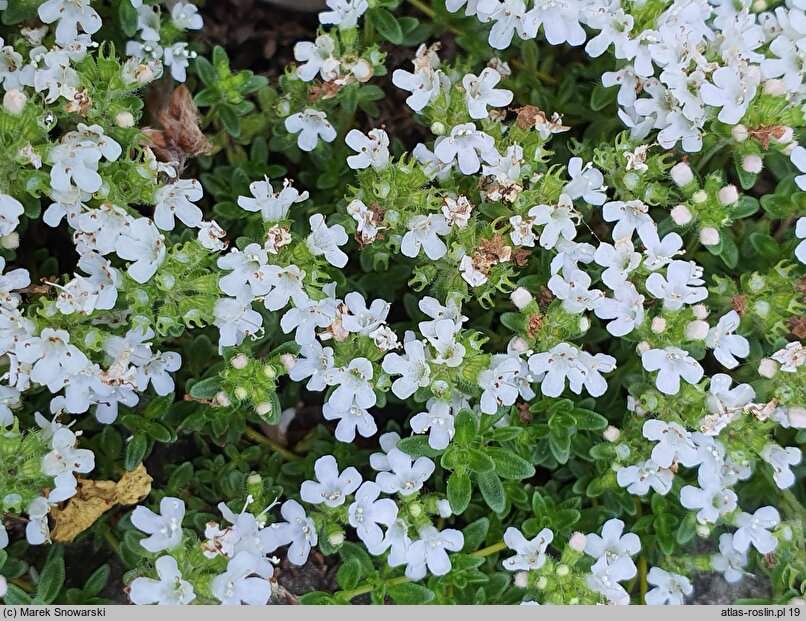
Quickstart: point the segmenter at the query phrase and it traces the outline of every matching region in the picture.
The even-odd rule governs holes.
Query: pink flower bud
[[[742,167],[745,172],[756,174],[760,173],[763,167],[763,161],[761,157],[757,155],[751,154],[745,156],[742,161]]]
[[[739,197],[737,189],[734,185],[727,185],[719,190],[718,195],[718,199],[721,204],[726,205],[732,205],[737,201]]]
[[[522,287],[518,287],[513,291],[511,295],[511,299],[513,303],[519,310],[523,310],[527,306],[533,301],[533,297],[529,291]]]
[[[674,207],[671,211],[671,215],[673,222],[679,226],[683,226],[691,222],[693,216],[690,211],[686,206],[681,204]]]
[[[760,376],[768,379],[773,377],[777,374],[778,368],[777,363],[773,360],[769,358],[762,358],[759,364],[758,371]]]
[[[694,178],[692,171],[688,164],[684,162],[680,162],[670,169],[670,174],[675,184],[682,188],[686,186],[692,182]]]

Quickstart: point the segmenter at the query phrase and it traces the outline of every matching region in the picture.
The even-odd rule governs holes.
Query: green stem
[[[271,447],[275,451],[283,456],[286,461],[293,461],[300,460],[302,457],[281,446],[256,430],[247,426],[243,434],[252,441]]]
[[[422,0],[407,0],[407,2],[429,18],[436,19],[436,12]],[[446,24],[447,29],[455,36],[464,36],[465,33],[451,24]]]
[[[382,581],[377,583],[373,582],[366,583],[352,590],[341,592],[341,596],[351,600],[357,596],[372,592],[375,588],[383,586],[389,587],[410,582],[409,578],[405,576],[402,576]],[[502,541],[471,553],[472,556],[481,557],[486,557],[508,548],[506,543]]]

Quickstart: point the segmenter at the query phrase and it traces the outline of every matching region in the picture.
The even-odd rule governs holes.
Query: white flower
[[[453,320],[449,319],[445,319],[436,322],[426,335],[429,342],[436,352],[436,354],[431,361],[436,364],[443,364],[449,367],[457,367],[461,364],[466,352],[466,348],[460,343],[456,342],[456,326]]]
[[[246,336],[253,336],[261,332],[263,319],[259,312],[252,310],[251,303],[233,298],[220,298],[214,305],[214,323],[220,330],[219,345],[219,354],[223,347],[239,345]]]
[[[419,457],[412,464],[412,458],[397,448],[391,448],[387,453],[388,464],[391,471],[381,472],[376,476],[376,482],[383,492],[390,494],[397,493],[403,496],[408,496],[418,492],[434,471],[435,465],[433,461],[426,457]]]
[[[511,103],[514,94],[508,90],[495,88],[502,78],[499,72],[487,66],[478,76],[468,74],[464,76],[462,83],[465,93],[465,100],[471,119],[484,119],[489,117],[488,106],[495,107],[504,107]]]
[[[795,255],[798,260],[806,264],[806,217],[802,217],[797,220],[795,230],[795,235],[803,240],[798,245],[795,250]]]
[[[55,31],[57,43],[64,46],[71,44],[78,36],[78,29],[80,25],[84,32],[91,35],[98,31],[102,24],[100,16],[90,5],[90,0],[48,0],[38,7],[38,16],[46,25],[58,21]]]
[[[725,367],[731,369],[737,367],[739,363],[735,356],[744,358],[749,355],[749,343],[745,337],[733,333],[739,326],[740,318],[737,312],[732,310],[721,317],[716,326],[709,330],[706,340],[706,345],[714,350],[714,356]]]
[[[130,586],[129,597],[134,604],[141,605],[153,604],[164,605],[186,605],[193,601],[195,597],[193,586],[188,582],[182,579],[176,560],[170,556],[164,556],[157,559],[155,566],[159,580],[142,577],[136,578]]]
[[[256,296],[265,295],[270,291],[273,281],[271,277],[272,272],[268,263],[267,252],[255,242],[246,246],[243,251],[234,249],[229,253],[218,258],[217,265],[220,269],[231,272],[219,278],[219,287],[224,293],[240,299],[250,299]]]
[[[173,7],[171,11],[172,22],[177,28],[191,30],[199,30],[203,28],[203,20],[201,15],[199,14],[198,9],[194,4],[183,2],[178,2]]]
[[[199,229],[197,237],[200,244],[205,248],[214,252],[222,251],[226,249],[228,244],[224,239],[226,232],[215,220],[210,221],[202,221],[199,225]]]
[[[539,24],[534,10],[527,12],[524,0],[506,0],[496,5],[491,14],[485,15],[483,21],[496,21],[491,29],[488,40],[490,46],[498,50],[505,50],[510,44],[513,36],[516,32],[520,38],[525,40],[532,39],[536,37]],[[492,3],[486,2],[484,9]],[[479,18],[483,15],[480,11]]]
[[[395,86],[411,93],[406,100],[407,105],[415,112],[419,112],[427,105],[438,97],[444,84],[446,92],[450,89],[450,83],[447,77],[440,71],[436,71],[429,66],[417,67],[415,60],[415,72],[409,72],[402,69],[397,69],[393,72],[392,81]],[[417,149],[412,153],[417,156]]]
[[[374,406],[376,402],[376,398],[371,381],[373,377],[373,367],[371,362],[365,358],[354,358],[346,367],[339,367],[331,369],[325,373],[326,384],[337,386],[329,398],[328,403],[338,411],[344,411],[352,405],[353,401],[361,408],[368,408]]]
[[[306,387],[313,391],[323,391],[327,385],[326,380],[327,373],[333,368],[334,362],[333,349],[329,347],[324,347],[316,340],[312,340],[309,344],[302,346],[300,353],[301,357],[297,359],[289,374],[290,380],[299,381],[306,378],[310,378]]]
[[[393,432],[388,432],[380,436],[379,440],[380,452],[372,453],[369,460],[371,468],[378,472],[387,471],[391,471],[392,467],[389,462],[388,455],[389,451],[395,448],[400,439],[399,433]]]
[[[307,345],[313,343],[316,337],[315,328],[326,328],[331,325],[337,314],[337,304],[335,300],[328,298],[317,301],[309,299],[300,306],[291,308],[282,317],[279,324],[286,335],[295,329],[295,341],[300,345]]]
[[[175,387],[174,381],[169,372],[175,372],[181,368],[182,360],[181,356],[177,353],[173,352],[159,352],[144,365],[137,369],[137,384],[138,390],[142,391],[146,390],[150,381],[157,395],[165,396],[173,392]]]
[[[590,290],[591,278],[587,273],[575,268],[574,270],[564,270],[563,276],[555,275],[550,278],[547,284],[552,293],[563,302],[562,308],[568,313],[577,314],[594,309],[598,301],[604,297],[603,292],[597,289]]]
[[[717,116],[720,122],[730,125],[736,125],[745,114],[749,105],[755,96],[758,83],[758,74],[747,73],[743,75],[737,67],[722,66],[715,70],[711,78],[713,84],[706,82],[700,86],[700,96],[705,104],[722,109]]]
[[[170,231],[175,227],[174,215],[186,226],[194,228],[200,226],[203,218],[202,211],[193,203],[203,198],[203,190],[201,184],[196,179],[179,179],[173,183],[160,187],[155,194],[154,222],[160,229]]]
[[[536,353],[529,357],[528,363],[530,372],[537,376],[542,375],[541,388],[544,395],[550,397],[558,397],[564,389],[566,379],[570,380],[569,384],[581,386],[583,382],[582,370],[577,360],[580,352],[577,348],[567,343],[560,343],[547,352]]]
[[[354,28],[357,24],[358,18],[362,16],[368,8],[368,4],[367,0],[326,0],[326,3],[330,10],[319,13],[320,23],[324,25],[334,25],[344,30]]]
[[[641,464],[624,467],[617,471],[617,482],[622,487],[626,487],[629,494],[645,495],[651,487],[655,492],[661,495],[667,494],[671,489],[674,474],[668,468],[661,468],[651,459]]]
[[[466,228],[469,222],[470,217],[474,208],[473,204],[464,195],[460,195],[455,199],[448,196],[444,197],[443,202],[442,212],[445,217],[448,224],[462,230]],[[806,236],[806,229],[803,234]],[[806,243],[804,247],[806,250]]]
[[[737,508],[737,495],[731,490],[723,487],[718,479],[706,482],[702,489],[692,486],[684,486],[680,493],[680,504],[689,509],[698,509],[697,520],[701,523],[716,523],[720,517],[727,515]]]
[[[50,442],[51,451],[42,458],[41,467],[43,474],[54,477],[55,488],[48,494],[48,500],[52,502],[59,502],[67,499],[75,495],[77,482],[73,472],[84,474],[93,471],[95,464],[95,456],[91,450],[75,448],[77,443],[77,437],[68,427],[61,427],[54,434]]]
[[[677,347],[668,346],[663,349],[651,349],[641,354],[643,368],[650,372],[657,371],[656,386],[662,393],[671,395],[679,393],[681,377],[689,383],[694,384],[700,381],[704,374],[704,370],[696,360],[689,356],[688,352]]]
[[[571,201],[580,198],[592,205],[602,205],[606,199],[605,188],[603,184],[604,178],[601,172],[589,162],[583,166],[583,160],[578,157],[574,157],[569,160],[567,172],[571,180],[563,187],[562,193],[568,195]]]
[[[711,565],[713,569],[723,574],[727,582],[732,583],[738,582],[744,577],[744,573],[743,569],[748,562],[747,551],[740,552],[735,549],[733,542],[733,535],[730,533],[722,533],[719,539],[719,553],[711,556]]]
[[[302,500],[311,504],[318,504],[323,503],[329,507],[341,506],[346,501],[346,497],[356,491],[362,482],[361,476],[355,468],[349,466],[340,474],[335,457],[327,455],[317,459],[314,465],[316,481],[303,481],[300,490],[300,496]]]
[[[655,297],[664,301],[664,308],[671,310],[679,310],[686,304],[694,304],[708,298],[708,288],[701,286],[704,281],[700,278],[702,270],[690,262],[674,260],[669,264],[665,278],[659,273],[653,273],[647,278],[646,285],[647,290]]]
[[[19,217],[25,212],[22,204],[10,195],[0,193],[0,237],[10,235],[16,229],[19,224]]]
[[[306,239],[307,246],[314,256],[324,256],[328,263],[338,268],[342,268],[347,264],[348,256],[338,248],[347,243],[348,237],[343,226],[335,225],[328,227],[322,214],[314,214],[309,219],[311,233]]]
[[[664,236],[663,241],[659,238],[656,226],[654,222],[646,222],[637,229],[639,237],[645,248],[645,256],[643,264],[648,269],[652,271],[658,270],[671,262],[674,256],[681,253],[683,245],[683,241],[679,234],[673,232]]]
[[[641,261],[641,255],[635,251],[631,240],[627,237],[616,239],[612,245],[605,242],[601,243],[594,254],[594,259],[597,264],[606,268],[601,277],[605,285],[613,290],[623,283],[627,281],[630,272],[637,268]]]
[[[469,175],[477,173],[481,167],[480,158],[489,163],[494,163],[500,157],[495,148],[495,140],[487,134],[477,129],[473,123],[465,123],[453,127],[449,135],[441,137],[436,141],[434,153],[441,162],[448,164],[456,160],[462,174]]]
[[[540,569],[547,561],[546,552],[549,545],[553,540],[553,532],[547,528],[542,529],[532,540],[527,540],[517,528],[510,527],[505,530],[503,539],[507,546],[512,550],[516,552],[515,556],[509,557],[503,561],[504,568],[510,571],[527,571]]]
[[[294,500],[289,499],[281,506],[281,515],[287,521],[273,524],[269,528],[273,534],[274,544],[278,547],[290,544],[287,554],[288,560],[295,565],[304,565],[312,547],[318,543],[318,537],[313,520],[307,516],[302,506]]]
[[[119,257],[125,260],[133,261],[126,270],[129,276],[142,285],[150,280],[164,260],[166,255],[165,238],[148,218],[138,218],[132,222],[128,230],[118,238],[115,250]]]
[[[489,368],[480,372],[477,378],[478,385],[482,388],[483,392],[479,401],[479,407],[484,414],[495,414],[500,406],[509,406],[515,403],[519,393],[518,379],[522,372],[521,360],[516,356],[501,356],[493,357]]]
[[[617,240],[625,238],[631,238],[634,232],[642,226],[653,222],[648,213],[648,206],[639,200],[631,200],[629,201],[613,201],[605,203],[603,207],[603,216],[606,221],[611,222],[616,222],[612,232],[613,238]]]
[[[796,341],[789,343],[782,349],[774,353],[771,357],[774,361],[780,363],[780,370],[786,372],[792,373],[796,372],[799,367],[806,363],[806,347]]]
[[[790,155],[790,160],[800,173],[806,173],[806,148],[797,145]],[[802,190],[806,190],[806,174],[802,174],[795,177],[795,181],[798,187]],[[805,236],[800,233],[806,234],[800,223],[802,219],[800,219],[796,228],[796,235],[799,237]],[[803,262],[806,262],[803,259],[801,254],[797,254],[798,258]],[[804,244],[799,244],[798,249],[802,248]]]
[[[266,605],[271,595],[272,588],[270,582],[266,579],[271,577],[271,573],[259,577],[253,576],[257,571],[255,560],[251,554],[245,551],[239,553],[228,562],[226,572],[214,577],[210,583],[210,592],[224,605]]]
[[[392,384],[392,391],[399,399],[406,399],[412,396],[419,387],[427,387],[430,383],[430,367],[427,361],[423,342],[412,339],[404,343],[405,356],[393,352],[386,355],[383,360],[382,367],[385,372],[391,375],[400,375]]]
[[[569,241],[573,240],[576,234],[576,221],[582,220],[580,214],[574,209],[572,201],[569,195],[562,193],[557,204],[552,206],[543,204],[532,207],[528,212],[529,216],[534,219],[534,223],[538,225],[545,225],[540,237],[540,244],[543,248],[550,249],[556,246],[560,238]]]
[[[20,362],[32,365],[30,373],[31,380],[47,387],[53,393],[58,392],[67,382],[71,376],[80,372],[89,362],[86,356],[75,346],[70,343],[70,334],[63,330],[55,330],[51,328],[45,328],[39,336],[32,337],[19,343],[16,348],[16,355]]]
[[[307,191],[301,193],[292,186],[290,180],[286,179],[281,190],[275,193],[267,177],[264,181],[257,181],[250,184],[249,188],[254,198],[242,196],[238,198],[238,205],[247,211],[256,212],[260,211],[264,222],[275,222],[287,219],[289,209],[292,204],[306,201],[309,195]]]
[[[595,315],[602,319],[613,319],[606,326],[607,331],[617,337],[623,336],[630,333],[644,321],[644,296],[639,293],[631,282],[624,282],[614,289],[614,298],[600,298],[593,307]]]
[[[269,281],[273,287],[264,299],[264,306],[271,311],[278,311],[292,301],[297,306],[303,305],[309,298],[302,283],[306,273],[295,265],[289,265],[285,267],[273,266],[267,267]]]
[[[427,216],[420,215],[414,216],[408,222],[409,229],[402,239],[400,250],[403,255],[412,258],[416,258],[422,248],[426,255],[430,260],[438,260],[447,254],[447,247],[443,241],[439,239],[438,235],[446,235],[451,232],[451,228],[442,214],[431,214]]]
[[[356,431],[363,437],[370,437],[376,433],[378,429],[375,421],[372,415],[365,409],[357,405],[355,402],[345,410],[339,410],[334,407],[327,401],[323,406],[323,417],[327,420],[338,420],[339,422],[335,430],[334,436],[338,441],[348,443],[353,442],[356,435]]]
[[[188,50],[188,44],[184,42],[179,42],[165,49],[163,61],[164,65],[171,67],[171,74],[174,80],[181,82],[186,81],[186,70],[189,65],[189,60],[197,56],[196,52]]]
[[[760,454],[761,458],[769,464],[773,470],[773,478],[780,489],[785,489],[791,487],[795,481],[795,477],[790,468],[791,467],[800,463],[802,455],[800,449],[796,447],[790,447],[784,448],[773,442],[765,445]]]
[[[29,521],[25,529],[26,539],[30,545],[40,545],[46,542],[50,542],[50,530],[47,516],[50,509],[50,504],[47,499],[41,496],[36,496],[29,504],[26,510],[28,515]]]
[[[390,528],[397,518],[398,510],[397,504],[391,499],[378,499],[382,489],[375,483],[370,481],[365,481],[355,493],[355,501],[348,507],[348,518],[350,525],[354,527],[359,537],[366,546],[380,545],[385,535],[379,525],[380,523]]]
[[[673,463],[678,462],[685,466],[692,467],[701,461],[698,448],[692,437],[692,434],[679,424],[674,422],[667,423],[660,420],[654,419],[645,421],[642,431],[645,438],[659,443],[653,448],[651,459],[661,468],[671,467]]]
[[[300,149],[304,151],[311,151],[315,149],[320,138],[325,142],[331,142],[335,139],[337,134],[335,129],[329,122],[325,113],[311,108],[306,108],[303,112],[294,114],[286,118],[284,124],[287,131],[292,134],[298,134],[297,143]]]
[[[638,553],[641,549],[640,539],[633,533],[622,534],[624,529],[624,522],[618,519],[610,519],[603,525],[601,537],[594,532],[586,536],[584,552],[597,559],[604,559],[613,575],[624,576],[619,579],[629,579],[635,576],[637,572],[637,568],[630,557]]]
[[[335,48],[335,42],[330,35],[324,34],[317,37],[314,42],[302,41],[296,43],[293,50],[295,60],[305,63],[297,68],[297,75],[301,80],[308,82],[314,79],[317,73],[321,74],[322,79],[326,81],[333,80],[339,76],[340,61],[333,56]]]
[[[364,299],[360,293],[353,291],[346,295],[344,301],[350,312],[342,317],[343,328],[349,332],[364,335],[369,335],[380,327],[386,319],[391,305],[383,300],[379,299],[373,300],[368,309]]]
[[[733,547],[740,552],[746,552],[751,544],[762,554],[767,554],[771,552],[777,547],[778,541],[769,531],[777,526],[780,522],[780,515],[774,507],[767,506],[759,508],[754,514],[743,512],[736,518],[737,529],[733,537]]]
[[[419,533],[420,539],[411,543],[406,552],[406,576],[413,580],[420,580],[426,576],[426,568],[434,575],[439,576],[447,574],[451,568],[451,564],[447,551],[459,552],[464,544],[464,537],[460,531],[452,529],[446,529],[439,531],[429,524],[420,528]]]
[[[599,558],[591,568],[591,573],[586,578],[586,583],[590,589],[604,596],[608,602],[617,605],[625,605],[629,604],[630,598],[628,592],[617,581],[628,579],[626,574],[618,573],[625,571],[625,566],[621,564],[608,565],[606,558]]]
[[[455,432],[453,411],[459,410],[462,404],[460,400],[457,408],[456,400],[451,402],[433,398],[426,403],[427,411],[419,413],[412,417],[409,423],[414,432],[419,434],[429,432],[428,445],[437,450],[445,449],[453,437]]]
[[[351,169],[360,170],[370,167],[377,171],[383,170],[389,164],[389,139],[387,133],[382,129],[373,129],[366,135],[358,130],[354,129],[347,133],[345,140],[347,146],[356,151],[357,155],[349,156],[346,161]]]
[[[150,552],[154,553],[170,549],[181,543],[182,533],[182,522],[185,512],[185,503],[180,498],[166,497],[160,501],[160,513],[158,514],[143,506],[136,507],[131,516],[131,522],[135,527],[151,536],[140,540],[141,546]]]
[[[648,583],[656,587],[646,593],[645,598],[646,605],[683,605],[685,602],[685,596],[689,595],[693,592],[693,588],[689,580],[684,576],[668,572],[657,567],[653,567],[647,574],[647,579]]]

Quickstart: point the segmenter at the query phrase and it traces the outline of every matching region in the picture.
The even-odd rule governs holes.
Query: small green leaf
[[[454,442],[458,445],[465,445],[472,441],[476,436],[478,428],[477,420],[473,414],[467,410],[461,410],[457,415],[455,419],[455,431]]]
[[[194,383],[189,392],[190,396],[196,399],[210,400],[221,390],[221,380],[219,376],[215,376],[203,379],[198,382]]]
[[[477,478],[482,496],[487,504],[494,512],[498,513],[504,510],[506,503],[506,497],[504,488],[497,474],[493,472],[490,472],[477,475]]]
[[[409,455],[416,458],[422,456],[434,457],[440,455],[442,451],[430,447],[427,436],[417,435],[402,439],[397,443],[397,448]]]
[[[464,512],[470,502],[472,489],[471,481],[469,476],[464,468],[460,468],[453,472],[448,479],[447,486],[447,496],[452,510],[454,514],[460,514]]]
[[[135,435],[128,443],[126,447],[125,464],[126,471],[133,471],[143,460],[148,447],[148,439],[143,435]]]
[[[489,531],[490,521],[487,517],[482,517],[466,526],[462,531],[464,538],[463,552],[472,552],[479,548],[484,541]]]
[[[777,241],[770,235],[758,232],[754,232],[749,235],[749,241],[754,250],[765,258],[774,259],[780,254],[780,247]]]
[[[514,480],[522,480],[534,476],[535,472],[534,466],[525,459],[512,451],[503,448],[487,447],[486,450],[487,455],[491,457],[494,464],[496,474],[505,479]]]
[[[230,105],[221,105],[216,108],[216,111],[221,122],[224,128],[232,137],[237,138],[240,136],[241,130],[240,120],[235,111]]]
[[[573,410],[573,415],[577,429],[584,430],[596,431],[605,429],[608,424],[608,420],[603,416],[591,410],[577,408]]]
[[[361,578],[361,564],[355,559],[349,559],[340,565],[336,574],[336,578],[338,583],[342,589],[349,590],[355,588],[358,584]]]
[[[131,2],[125,1],[119,2],[118,11],[118,19],[122,32],[128,37],[133,37],[137,31],[138,25],[138,17],[137,12]]]
[[[370,12],[371,21],[379,33],[387,40],[395,45],[399,45],[403,43],[403,32],[401,27],[397,20],[392,13],[385,9],[378,7]]]
[[[49,604],[55,600],[61,590],[64,583],[65,575],[65,567],[63,558],[58,558],[48,562],[42,572],[37,587],[36,598]]]
[[[414,583],[404,583],[389,587],[387,591],[388,595],[399,605],[412,605],[425,604],[433,600],[435,596],[433,592],[424,586]]]

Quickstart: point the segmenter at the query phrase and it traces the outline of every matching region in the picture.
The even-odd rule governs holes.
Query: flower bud
[[[515,574],[514,579],[514,583],[516,587],[526,589],[524,588],[528,588],[528,572],[521,571]]]
[[[522,310],[532,302],[534,298],[528,290],[522,287],[517,287],[512,293],[510,297],[514,305],[520,310]]]
[[[437,501],[436,508],[437,506],[438,515],[442,518],[447,518],[451,516],[452,512],[449,501],[446,499],[442,499]]]
[[[580,532],[574,532],[571,536],[568,543],[569,547],[575,551],[580,553],[584,552],[585,547],[587,539],[586,535]]]
[[[351,71],[359,82],[367,82],[374,74],[374,70],[372,65],[364,59],[360,59],[351,67]]]
[[[763,93],[768,95],[777,96],[781,96],[786,94],[787,90],[786,86],[783,80],[778,78],[770,79],[765,81],[763,85]]]
[[[237,370],[242,370],[248,366],[249,360],[245,354],[241,353],[235,356],[231,359],[230,363],[233,368]]]
[[[245,400],[248,396],[248,392],[245,387],[239,386],[235,389],[234,394],[234,396],[239,400]]]
[[[666,330],[667,326],[667,322],[665,318],[661,317],[654,317],[651,323],[651,331],[656,334],[661,334]]]
[[[799,406],[793,406],[788,409],[787,416],[791,427],[798,429],[802,429],[806,428],[806,408]]]
[[[640,354],[642,354],[651,349],[651,347],[648,342],[644,341],[642,341],[638,343],[636,347],[636,351]]]
[[[115,122],[118,127],[125,128],[129,128],[134,127],[135,123],[134,117],[131,112],[125,111],[121,111],[116,114],[115,118]]]
[[[703,245],[708,246],[717,245],[720,241],[720,234],[718,230],[712,227],[704,227],[700,232],[700,240]]]
[[[228,407],[231,403],[230,399],[226,393],[220,390],[215,396],[213,400],[213,404],[223,407]]]
[[[697,204],[701,204],[707,201],[708,197],[707,193],[703,190],[699,190],[692,195],[692,200]]]
[[[770,133],[771,142],[784,145],[790,143],[794,137],[794,132],[792,128],[788,126],[779,126]]]
[[[517,336],[511,340],[510,344],[510,348],[515,352],[520,353],[524,353],[529,351],[530,347],[528,342],[524,338]]]
[[[293,355],[289,354],[282,354],[280,357],[280,361],[286,371],[293,369],[296,364],[296,359]]]
[[[781,149],[781,153],[787,157],[791,156],[792,152],[799,146],[797,142],[793,140]]]
[[[704,340],[707,336],[710,327],[706,321],[696,320],[687,324],[685,328],[685,335],[690,340]]]
[[[432,124],[430,129],[432,133],[437,136],[440,136],[445,134],[446,129],[443,123],[437,121]]]
[[[333,532],[328,535],[328,542],[332,547],[341,546],[344,542],[345,538],[343,532],[339,530],[340,531]]]
[[[19,234],[15,231],[3,236],[0,240],[0,247],[7,250],[15,250],[20,246]]]
[[[679,226],[683,226],[691,222],[693,216],[688,208],[684,205],[681,204],[674,207],[671,211],[671,217],[675,224]]]
[[[710,527],[704,524],[698,524],[695,529],[697,535],[702,538],[707,538],[710,534]]]
[[[3,98],[3,108],[9,113],[14,116],[19,116],[22,112],[26,104],[28,98],[24,93],[16,89],[11,89],[6,92]]]
[[[555,572],[558,577],[564,577],[570,574],[570,568],[564,564],[560,564],[555,567]]]
[[[548,585],[548,581],[546,577],[545,576],[541,576],[537,581],[535,585],[535,586],[538,590],[542,590],[543,589]]]
[[[689,165],[684,162],[680,162],[670,169],[670,174],[675,184],[682,188],[691,183],[694,179],[693,173]]]
[[[750,154],[745,156],[742,161],[742,169],[746,172],[754,174],[760,173],[763,167],[763,159],[759,156],[754,154]]]
[[[616,446],[616,453],[617,457],[621,460],[627,460],[631,453],[630,447],[625,444],[620,444]],[[621,469],[617,464],[613,464],[616,470]]]
[[[739,197],[737,189],[733,184],[727,185],[720,189],[718,193],[718,198],[719,202],[723,205],[732,205],[737,201]]]
[[[578,328],[580,332],[587,332],[591,325],[590,318],[582,314],[578,320]]]
[[[609,442],[614,443],[620,438],[620,430],[613,426],[609,426],[604,430],[603,435],[604,439]]]
[[[706,306],[702,304],[697,304],[692,307],[692,311],[696,319],[704,320],[708,315],[708,310]]]
[[[270,380],[274,380],[277,376],[277,372],[275,368],[271,365],[266,365],[263,369],[263,373],[266,378]]]
[[[731,131],[732,136],[736,142],[740,143],[744,142],[748,138],[749,134],[748,130],[746,126],[742,124],[738,124],[732,128]]]
[[[423,512],[423,506],[416,502],[409,505],[408,509],[410,514],[415,518],[420,516]]]
[[[266,416],[272,413],[273,407],[271,402],[262,402],[255,407],[255,410],[258,415],[262,417]]]
[[[769,379],[773,378],[777,374],[778,368],[777,363],[773,360],[769,358],[762,358],[759,364],[758,370],[759,376]]]

